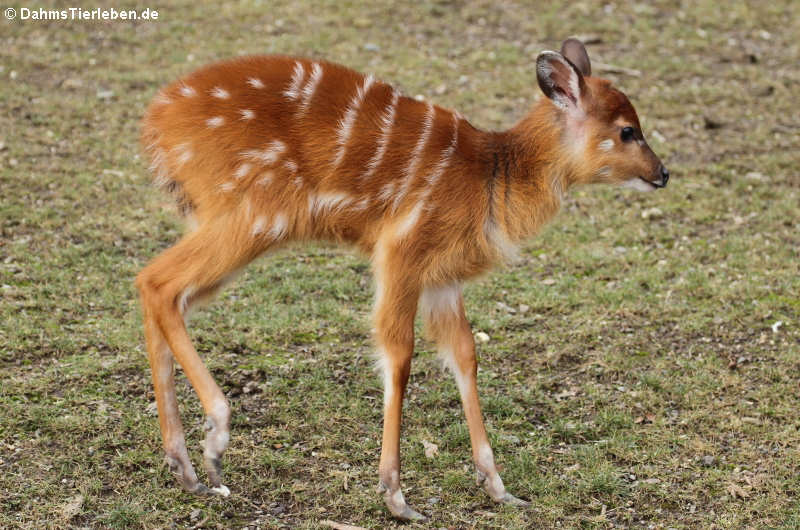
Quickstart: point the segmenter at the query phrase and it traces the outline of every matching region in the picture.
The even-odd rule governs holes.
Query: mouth
[[[649,185],[654,189],[659,189],[664,188],[666,187],[666,183],[662,181],[663,182],[656,182],[650,181],[640,176],[638,178],[645,183]]]

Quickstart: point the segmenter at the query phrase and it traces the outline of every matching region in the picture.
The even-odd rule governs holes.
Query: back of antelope
[[[413,351],[413,322],[419,307],[429,337],[436,343],[446,366],[454,373],[468,424],[478,481],[497,503],[527,504],[507,492],[497,472],[480,411],[476,383],[476,360],[471,328],[464,314],[461,284],[515,253],[516,246],[556,214],[564,193],[574,185],[605,181],[647,191],[665,186],[669,175],[643,138],[636,112],[626,97],[604,80],[593,77],[586,49],[578,40],[568,39],[559,53],[546,51],[537,57],[536,76],[544,95],[515,127],[501,133],[476,130],[459,113],[403,96],[387,84],[332,63],[277,56],[247,57],[208,66],[163,89],[151,103],[143,124],[143,140],[157,182],[174,193],[191,229],[178,243],[154,259],[136,278],[143,307],[145,332],[167,462],[183,486],[191,492],[229,494],[222,482],[220,459],[229,442],[230,406],[192,345],[183,319],[196,303],[210,298],[239,270],[260,255],[292,240],[330,239],[354,245],[370,258],[376,282],[374,318],[375,338],[385,387],[383,436],[378,486],[392,515],[405,520],[424,517],[408,506],[401,491],[399,443],[402,403]],[[211,488],[200,483],[187,453],[174,387],[173,357],[180,363],[207,413],[204,462]]]

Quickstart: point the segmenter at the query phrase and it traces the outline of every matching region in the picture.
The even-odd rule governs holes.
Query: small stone
[[[438,95],[443,95],[447,90],[447,86],[444,84],[439,84],[435,89],[435,93]]]
[[[16,80],[18,76],[18,75],[17,71],[13,70],[11,72],[10,70],[9,76],[11,80]]]
[[[463,86],[469,82],[469,77],[465,75],[461,75],[457,80],[458,84]]]
[[[14,158],[10,158],[8,162],[9,166],[14,167],[16,167],[18,164],[18,160]]]
[[[196,520],[202,515],[202,511],[199,509],[194,509],[190,514],[190,519],[192,520]]]
[[[623,246],[616,246],[615,248],[614,246],[614,251],[619,254],[623,254],[627,252],[627,248]]]
[[[764,174],[760,172],[752,171],[754,172],[750,172],[746,173],[745,178],[752,180],[761,181],[763,181],[765,178]]]
[[[480,343],[487,343],[491,340],[490,339],[489,335],[484,332],[480,331],[482,332],[477,332],[475,335],[475,340]]]
[[[520,304],[518,310],[520,314],[524,314],[528,312],[530,309],[530,307],[528,305],[524,304]]]
[[[111,99],[114,95],[114,92],[111,90],[99,90],[96,92],[96,96],[98,99],[105,100]]]
[[[662,210],[656,207],[646,209],[641,212],[641,217],[644,219],[657,219],[663,217],[663,213]]]
[[[547,286],[554,285],[556,282],[556,280],[552,278],[549,278],[542,280],[542,284]]]
[[[516,313],[516,309],[513,308],[501,301],[498,301],[496,304],[497,308],[501,310],[512,314]]]
[[[370,42],[369,42],[363,45],[364,50],[372,52],[376,52],[380,51],[380,46],[374,43]]]
[[[702,464],[707,467],[713,466],[715,462],[715,457],[712,455],[706,455],[702,457]]]
[[[82,80],[78,78],[68,78],[61,84],[65,88],[72,89],[81,88],[84,84]]]
[[[436,504],[441,500],[437,497],[432,497],[428,499],[427,502],[430,505],[434,505]]]

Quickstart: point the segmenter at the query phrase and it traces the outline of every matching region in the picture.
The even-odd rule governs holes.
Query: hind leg
[[[199,482],[189,457],[185,442],[183,429],[181,424],[175,390],[172,354],[166,342],[152,319],[145,316],[145,335],[152,374],[162,438],[166,461],[170,469],[176,476],[183,487],[189,491],[200,493],[205,493],[207,488]]]
[[[143,309],[147,346],[153,374],[163,440],[168,462],[184,487],[192,492],[207,492],[207,488],[199,483],[188,456],[176,401],[170,352],[182,367],[199,398],[207,416],[204,446],[204,461],[212,491],[224,495],[229,491],[222,483],[220,459],[228,444],[229,434],[230,407],[225,397],[193,347],[185,326],[184,317],[191,303],[216,291],[227,277],[250,261],[268,245],[237,234],[231,224],[220,223],[216,225],[204,225],[153,260],[137,277],[137,286],[140,292]]]

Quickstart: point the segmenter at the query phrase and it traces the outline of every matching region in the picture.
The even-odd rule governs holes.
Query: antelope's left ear
[[[544,51],[537,58],[537,77],[538,83],[543,93],[559,107],[567,111],[583,113],[584,105],[587,95],[587,86],[580,70],[568,59],[558,52]]]
[[[591,65],[588,54],[584,45],[581,41],[575,38],[568,38],[562,43],[561,54],[577,67],[583,76],[591,76]]]

